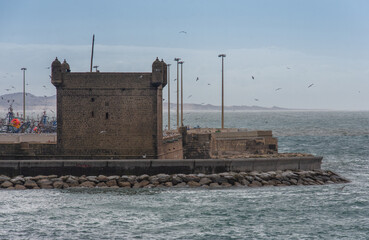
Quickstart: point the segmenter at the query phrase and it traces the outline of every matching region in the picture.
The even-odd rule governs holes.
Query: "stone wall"
[[[219,130],[217,131],[202,129],[203,130],[195,129],[182,134],[186,139],[184,146],[184,158],[189,159],[197,159],[220,158],[233,156],[263,154],[273,154],[278,153],[278,144],[277,139],[272,136],[272,131],[248,131],[240,129],[227,129],[227,131],[223,131]]]
[[[39,143],[56,143],[56,141],[57,137],[55,133],[51,133],[33,134],[11,134],[13,133],[3,134],[4,133],[0,134],[0,144],[9,143],[18,143],[22,142]]]
[[[221,132],[212,134],[211,143],[210,156],[213,158],[220,158],[228,156],[236,155],[251,154],[273,154],[278,152],[277,139],[272,136],[272,131],[247,131],[245,132],[233,132],[223,133]]]
[[[177,161],[177,159],[136,159],[114,160],[95,160],[91,159],[79,160],[0,160],[0,175],[14,176],[21,175],[27,176],[46,175],[54,174],[59,175],[74,175],[78,176],[85,175],[97,175],[101,174],[108,175],[133,175],[148,174],[150,175],[162,173],[171,174],[199,174],[197,173],[209,174],[227,172],[275,171],[278,170],[312,170],[321,168],[322,157],[317,157],[311,156],[309,157],[269,158],[260,159],[256,158],[242,159],[198,159]]]
[[[50,156],[54,155],[58,152],[57,151],[56,143],[36,143],[23,142],[19,143],[7,143],[9,144],[1,143],[0,146],[0,160],[5,159],[23,158],[21,157],[29,158],[33,158],[36,156],[46,156],[44,155]]]
[[[186,143],[184,147],[184,158],[189,159],[206,159],[210,158],[210,149],[211,143],[210,145],[211,139],[211,133],[204,133],[200,134],[196,133],[188,133],[186,137]]]
[[[162,152],[160,153],[158,158],[161,159],[176,159],[180,160],[183,159],[183,152],[182,139],[180,135],[178,135],[176,136],[168,137],[163,139]]]

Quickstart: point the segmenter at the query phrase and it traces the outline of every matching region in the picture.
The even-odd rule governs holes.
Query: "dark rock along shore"
[[[52,175],[46,176],[41,175],[32,177],[30,176],[18,176],[11,178],[0,174],[0,189],[15,189],[19,190],[30,189],[61,189],[81,187],[88,188],[144,188],[167,187],[201,187],[208,188],[231,187],[251,187],[274,186],[311,185],[320,185],[338,183],[346,183],[350,181],[331,171],[318,170],[310,171],[295,171],[287,170],[285,171],[253,172],[242,172],[238,173],[232,172],[228,172],[217,174],[175,174],[171,175],[165,174],[159,174],[151,176],[145,174],[138,176],[133,175],[127,176],[106,176],[102,175],[96,176],[82,176],[78,177],[69,175],[63,176]]]

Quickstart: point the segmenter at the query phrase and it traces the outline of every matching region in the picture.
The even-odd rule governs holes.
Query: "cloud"
[[[325,56],[310,55],[306,53],[277,48],[241,49],[230,49],[222,51],[194,49],[109,45],[100,45],[95,45],[94,64],[99,66],[99,70],[103,72],[150,72],[152,62],[158,57],[171,64],[172,101],[175,99],[175,90],[176,66],[173,59],[180,56],[184,61],[184,101],[194,103],[206,103],[219,105],[221,101],[220,97],[221,89],[221,60],[217,57],[219,53],[226,53],[225,64],[225,105],[259,105],[269,107],[274,105],[283,107],[298,108],[351,109],[349,110],[367,109],[369,83],[366,79],[368,75],[367,62],[351,59],[342,59]],[[0,50],[3,56],[0,60],[0,94],[8,93],[4,90],[13,85],[17,88],[13,91],[22,91],[22,73],[20,68],[26,67],[27,90],[37,95],[55,95],[55,89],[49,78],[51,62],[57,57],[61,60],[66,59],[74,72],[89,72],[91,45],[48,45],[0,43]],[[164,99],[167,94],[167,88],[164,88]],[[313,83],[314,87],[306,88]],[[283,88],[279,91],[275,91],[276,88]],[[256,104],[255,98],[260,99]],[[193,96],[188,99],[189,94]]]

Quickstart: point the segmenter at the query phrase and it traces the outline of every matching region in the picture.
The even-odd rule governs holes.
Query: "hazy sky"
[[[217,55],[225,52],[225,105],[256,105],[268,107],[274,106],[294,108],[353,110],[369,110],[369,1],[349,0],[345,1],[333,0],[302,1],[298,0],[281,1],[211,0],[207,1],[195,0],[179,1],[171,0],[142,1],[138,0],[122,1],[65,0],[61,1],[41,0],[22,0],[12,1],[0,0],[0,94],[22,91],[22,67],[26,67],[27,90],[37,95],[55,95],[55,88],[50,82],[48,68],[57,55],[60,60],[67,59],[73,72],[89,71],[92,34],[96,35],[94,65],[98,65],[101,72],[108,71],[126,72],[137,71],[151,71],[151,63],[158,57],[171,64],[172,97],[174,103],[176,71],[174,57],[181,57],[184,61],[184,101],[190,103],[205,103],[220,105],[221,81],[221,60]],[[168,89],[164,88],[164,99]]]

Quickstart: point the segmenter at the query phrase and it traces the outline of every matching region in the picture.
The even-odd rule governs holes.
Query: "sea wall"
[[[260,171],[264,172],[282,170],[313,170],[321,168],[322,157],[307,156],[309,157],[292,157],[270,158],[225,159],[193,159],[189,160],[163,159],[144,159],[110,160],[10,160],[0,160],[0,173],[11,177],[19,175],[29,176],[44,175],[73,175],[77,176],[88,175],[140,175],[144,174],[153,175],[161,173],[172,174],[211,174],[225,172],[243,172]]]
[[[95,176],[88,176],[84,175],[79,177],[70,175],[62,175],[64,176],[53,175],[43,176],[43,175],[23,177],[25,176],[17,176],[13,178],[3,175],[0,176],[0,189],[15,189],[19,190],[30,189],[62,189],[79,187],[92,188],[143,188],[166,187],[200,187],[207,188],[232,187],[251,187],[274,186],[311,185],[320,185],[338,183],[347,183],[349,181],[333,172],[320,170],[310,171],[279,171],[259,172],[242,172],[238,173],[232,172],[228,172],[217,174],[174,174],[170,175],[166,174],[149,175],[145,174],[137,176],[135,175],[126,175],[120,176],[116,175],[110,176],[101,175]]]

